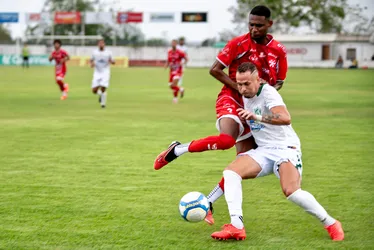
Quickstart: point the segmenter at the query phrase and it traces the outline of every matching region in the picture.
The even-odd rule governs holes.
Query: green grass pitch
[[[346,232],[345,242],[332,242],[319,222],[285,199],[275,176],[243,181],[244,217],[248,240],[240,242],[215,242],[209,235],[230,221],[224,197],[215,204],[215,226],[209,226],[204,223],[186,223],[178,213],[178,201],[188,191],[200,191],[207,195],[220,179],[225,166],[235,158],[235,149],[185,155],[160,171],[153,171],[153,159],[174,139],[184,142],[217,133],[215,126],[215,100],[221,85],[210,76],[207,69],[187,69],[184,81],[186,96],[178,105],[172,105],[172,95],[167,86],[168,72],[157,68],[113,68],[107,108],[101,109],[96,97],[90,91],[92,72],[91,68],[70,68],[66,78],[70,85],[70,95],[67,101],[59,101],[59,92],[53,78],[53,69],[49,67],[32,67],[28,70],[12,67],[1,67],[0,131],[0,249],[262,249],[374,249],[374,70],[342,70],[290,69],[285,86],[281,91],[293,119],[293,125],[302,142],[304,170],[303,175],[303,188],[311,192],[330,213],[341,221]]]

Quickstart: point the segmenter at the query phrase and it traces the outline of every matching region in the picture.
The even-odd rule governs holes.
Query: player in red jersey
[[[168,51],[167,64],[166,62],[165,68],[170,68],[169,81],[169,85],[173,92],[173,102],[176,103],[178,102],[178,93],[180,93],[182,98],[184,94],[184,88],[178,86],[179,79],[182,77],[183,73],[183,69],[182,60],[184,60],[185,64],[188,60],[187,55],[182,51],[177,49],[177,40],[172,40],[171,44],[172,48]]]
[[[286,52],[284,46],[274,39],[267,31],[272,26],[271,13],[269,9],[265,6],[256,6],[251,10],[249,18],[249,33],[237,37],[228,42],[224,49],[220,52],[210,70],[211,75],[224,84],[223,88],[219,94],[216,102],[217,128],[221,133],[217,136],[210,136],[184,144],[177,142],[173,142],[168,149],[162,152],[156,159],[154,163],[154,168],[158,170],[181,155],[188,152],[201,152],[209,150],[227,150],[235,145],[237,153],[246,152],[256,146],[251,136],[249,127],[242,122],[236,110],[243,107],[242,98],[237,90],[236,77],[236,72],[239,65],[244,62],[251,62],[256,65],[260,77],[279,90],[282,86],[286,76],[287,70],[287,65]],[[219,183],[208,196],[209,201],[212,205],[224,192],[224,178]],[[214,223],[211,210],[205,220],[210,224]],[[229,66],[229,75],[222,71]]]
[[[59,86],[60,89],[62,93],[61,98],[61,100],[65,100],[67,98],[67,94],[69,90],[69,85],[63,81],[66,74],[66,63],[69,59],[69,55],[68,54],[65,50],[61,49],[62,44],[60,40],[54,40],[53,44],[55,49],[52,53],[49,58],[50,61],[54,60],[55,62],[55,76],[56,82]]]

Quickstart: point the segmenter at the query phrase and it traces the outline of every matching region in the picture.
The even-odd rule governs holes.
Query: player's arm
[[[237,90],[237,83],[232,80],[229,77],[223,70],[230,65],[235,58],[237,51],[237,43],[232,40],[228,43],[227,44],[223,50],[219,53],[216,60],[211,67],[209,73],[215,78],[222,83],[232,88]]]
[[[188,56],[185,52],[183,57],[184,59],[184,65],[186,65],[188,61],[189,61]]]
[[[237,111],[241,118],[247,120],[253,120],[262,122],[274,125],[290,125],[291,123],[291,117],[286,107],[286,106],[281,105],[283,106],[276,106],[270,109],[271,113],[266,115],[260,116],[262,115],[257,115],[247,110],[240,108]]]
[[[216,60],[210,69],[209,73],[216,79],[222,83],[236,90],[238,89],[237,86],[236,82],[235,82],[229,78],[229,77],[223,70],[227,67],[217,60]]]
[[[285,52],[284,51],[278,62],[278,67],[277,80],[275,86],[274,84],[274,88],[277,90],[280,90],[282,87],[284,83],[286,76],[288,68],[287,57]]]
[[[50,54],[49,59],[50,63],[53,59],[53,54]]]
[[[110,56],[109,61],[113,66],[115,63],[115,61],[111,52],[110,51]]]
[[[69,59],[70,61],[70,58],[68,54],[66,52],[65,56],[61,61],[61,63],[64,63],[68,61]]]

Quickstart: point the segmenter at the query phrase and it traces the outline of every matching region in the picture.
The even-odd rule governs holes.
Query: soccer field
[[[192,224],[184,221],[179,214],[178,205],[180,199],[186,192],[199,191],[208,194],[221,178],[223,169],[235,158],[235,150],[206,152],[199,154],[187,154],[159,171],[152,170],[154,158],[174,139],[183,142],[217,133],[215,126],[215,100],[221,85],[210,76],[207,69],[187,69],[184,80],[186,94],[179,104],[172,104],[172,95],[167,86],[168,72],[158,68],[113,68],[106,109],[101,109],[96,96],[90,92],[92,70],[88,68],[70,68],[66,78],[70,86],[70,95],[66,101],[59,101],[60,92],[53,78],[53,69],[49,67],[32,67],[28,70],[12,67],[1,67],[0,127],[0,249],[260,249],[310,249],[325,248],[374,249],[374,243],[374,112],[374,70],[340,70],[290,69],[285,85],[281,92],[291,114],[293,125],[301,140],[303,152],[303,188],[311,192],[330,214],[341,221],[346,233],[344,242],[332,242],[327,233],[316,219],[285,199],[275,176],[243,181],[243,206],[247,240],[239,242],[215,242],[209,235],[230,221],[224,196],[215,205],[215,226],[209,226],[203,222]]]

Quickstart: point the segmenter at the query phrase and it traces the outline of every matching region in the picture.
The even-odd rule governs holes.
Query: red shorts
[[[232,91],[222,90],[218,96],[216,103],[216,115],[217,119],[216,124],[217,129],[220,131],[219,121],[224,117],[234,119],[239,125],[239,129],[240,129],[238,138],[237,139],[237,143],[248,138],[251,136],[250,128],[248,124],[240,119],[237,110],[239,108],[243,108],[243,102],[242,98],[240,94],[233,90]]]
[[[55,72],[55,76],[56,80],[63,80],[66,74],[66,72]]]
[[[182,77],[182,72],[176,71],[178,72],[170,72],[169,77],[169,83],[171,83],[174,81],[172,80],[179,79]]]

